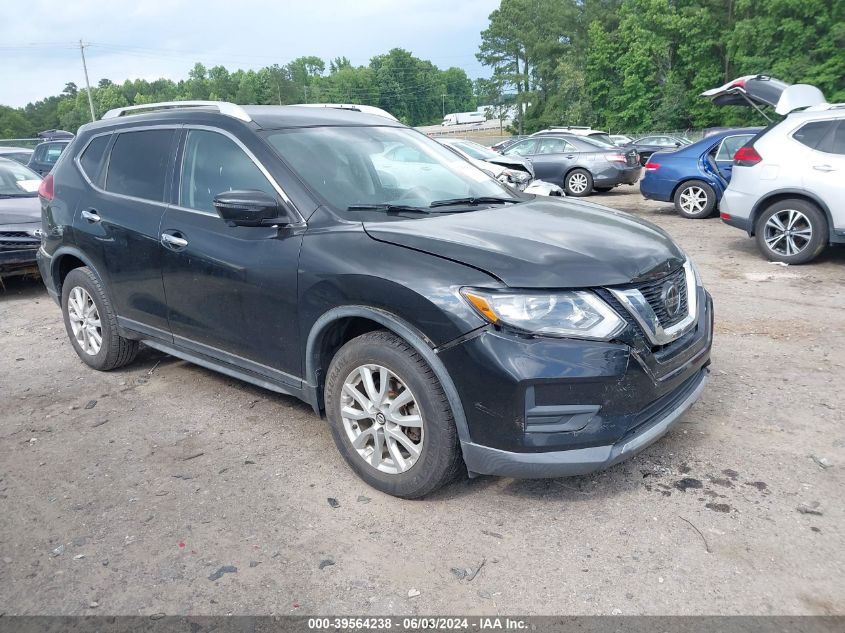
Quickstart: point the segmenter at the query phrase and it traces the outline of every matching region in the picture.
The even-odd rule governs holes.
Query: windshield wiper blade
[[[447,199],[434,201],[429,206],[433,208],[445,206],[458,205],[465,204],[465,205],[492,204],[499,203],[503,204],[508,203],[516,203],[521,201],[516,199],[488,196],[482,196],[480,197],[471,197]]]
[[[368,211],[366,210],[382,211],[390,213],[407,212],[412,212],[426,214],[430,213],[427,208],[407,205],[385,204],[354,204],[347,207],[347,211]]]

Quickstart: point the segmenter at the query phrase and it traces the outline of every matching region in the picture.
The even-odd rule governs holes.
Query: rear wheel
[[[769,260],[793,264],[802,264],[810,261],[821,253],[828,241],[828,230],[826,218],[820,210],[811,203],[797,199],[787,199],[775,203],[767,208],[757,220],[755,231],[758,247]]]
[[[592,192],[593,186],[593,179],[591,174],[587,170],[581,169],[575,169],[567,174],[564,180],[564,187],[567,195],[578,197],[588,196]]]
[[[117,317],[97,275],[88,266],[73,269],[66,277],[62,285],[62,299],[61,303],[66,329],[72,344],[79,357],[92,368],[103,371],[108,371],[125,365],[133,361],[138,351],[138,342],[124,338],[118,332]]]
[[[350,467],[372,487],[397,497],[418,498],[427,495],[454,479],[462,464],[456,429],[448,401],[438,380],[424,359],[406,342],[391,332],[382,330],[365,334],[346,343],[331,361],[325,384],[325,406],[335,443]]]
[[[703,181],[694,180],[683,183],[675,192],[674,203],[676,211],[683,217],[693,219],[700,219],[709,217],[716,208],[716,194],[712,187]]]

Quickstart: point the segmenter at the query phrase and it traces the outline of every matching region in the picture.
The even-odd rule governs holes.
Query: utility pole
[[[92,123],[96,120],[96,117],[93,102],[90,84],[88,75],[87,66],[84,53],[84,46],[82,41],[80,38],[79,43],[85,78],[89,105]]]
[[[445,118],[446,113],[445,110],[445,98],[449,95],[443,94],[441,95],[442,99],[442,105],[443,117]]]

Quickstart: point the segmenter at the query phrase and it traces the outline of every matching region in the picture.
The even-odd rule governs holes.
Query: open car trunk
[[[738,78],[719,87],[703,92],[701,96],[712,98],[716,105],[749,105],[758,109],[762,106],[772,106],[778,114],[785,115],[796,109],[819,105],[826,102],[824,95],[817,87],[807,84],[789,84],[774,78],[763,75],[749,75]]]

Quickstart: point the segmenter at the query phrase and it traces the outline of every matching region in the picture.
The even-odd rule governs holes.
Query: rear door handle
[[[162,243],[166,246],[170,246],[178,248],[183,248],[188,245],[188,241],[181,237],[167,233],[161,233],[161,239]]]
[[[835,168],[825,164],[826,165],[817,165],[813,166],[813,169],[819,171],[824,172],[828,172],[835,171]]]
[[[95,209],[86,209],[81,212],[81,217],[91,223],[96,223],[101,221],[101,217],[97,213]]]

